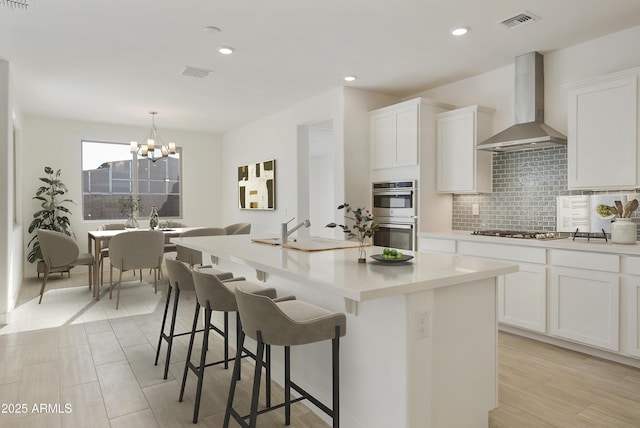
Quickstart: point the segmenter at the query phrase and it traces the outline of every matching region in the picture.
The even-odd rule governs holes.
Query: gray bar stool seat
[[[179,333],[175,333],[175,326],[180,295],[181,291],[195,291],[191,270],[188,265],[178,260],[172,258],[166,257],[165,262],[169,277],[169,281],[162,323],[156,352],[155,363],[157,366],[163,339],[167,342],[167,351],[165,360],[164,379],[167,379],[173,342],[173,338],[193,333],[191,331]],[[210,268],[205,268],[210,275],[215,275],[222,280],[229,280],[233,278],[233,274],[229,272],[225,272]],[[171,321],[168,334],[165,333],[165,328],[172,291],[175,287],[175,293]],[[228,345],[225,352],[228,354]]]
[[[245,335],[257,341],[256,359],[250,415],[242,416],[232,407],[238,378],[235,373],[240,370],[241,359],[236,357],[223,427],[228,428],[231,416],[244,428],[255,428],[258,414],[285,407],[285,424],[290,426],[290,408],[292,403],[306,399],[332,418],[334,428],[339,428],[339,338],[346,334],[346,316],[342,313],[335,313],[312,304],[296,300],[275,301],[252,293],[241,285],[236,288],[236,298],[242,325],[239,346],[243,346]],[[290,346],[320,342],[326,340],[332,340],[332,384],[333,400],[331,409],[292,381],[290,375]],[[284,402],[258,411],[258,401],[262,368],[262,357],[265,347],[271,345],[284,346],[285,371]],[[291,400],[291,389],[297,392],[301,397]]]
[[[194,409],[193,423],[197,423],[205,368],[223,363],[226,370],[228,362],[234,360],[239,361],[243,358],[248,356],[256,359],[255,355],[246,350],[238,341],[236,348],[236,358],[230,359],[228,355],[228,312],[236,312],[236,320],[237,338],[239,339],[241,330],[235,294],[237,287],[241,286],[248,292],[258,294],[269,300],[276,298],[276,290],[272,288],[266,288],[254,283],[245,280],[241,277],[226,281],[221,280],[219,276],[213,275],[207,269],[197,268],[192,270],[193,283],[195,288],[197,300],[196,306],[180,392],[179,401],[183,401],[188,372],[192,370],[198,379]],[[224,338],[225,346],[224,359],[206,364],[206,357],[210,330],[214,330]],[[198,366],[191,362],[191,358],[200,307],[204,307],[204,324],[202,349]],[[260,366],[265,365],[267,378],[266,395],[267,406],[270,406],[270,379],[271,375],[270,352],[267,352],[267,361]],[[224,332],[212,324],[212,311],[224,312]],[[240,378],[240,370],[235,370],[233,375]]]

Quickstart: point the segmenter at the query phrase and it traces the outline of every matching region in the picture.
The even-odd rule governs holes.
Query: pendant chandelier
[[[176,148],[175,143],[171,142],[165,145],[157,132],[155,124],[155,116],[158,112],[152,111],[148,113],[152,116],[152,126],[145,140],[145,143],[138,145],[137,141],[131,141],[130,148],[131,153],[137,153],[140,157],[145,157],[154,163],[158,160],[169,156],[169,154],[176,154]]]

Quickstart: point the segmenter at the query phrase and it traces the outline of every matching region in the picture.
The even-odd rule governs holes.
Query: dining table
[[[113,237],[121,233],[126,233],[129,231],[125,229],[121,229],[117,230],[94,230],[88,231],[88,252],[94,256],[93,283],[99,285],[93,287],[95,301],[100,299],[100,274],[99,270],[100,264],[100,252],[110,240]],[[188,230],[195,229],[195,227],[184,227],[180,228],[169,228],[157,229],[164,233],[167,239],[180,236],[181,233]],[[142,230],[140,229],[131,229],[134,230]]]

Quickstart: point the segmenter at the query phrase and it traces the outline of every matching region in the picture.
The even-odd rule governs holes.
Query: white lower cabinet
[[[522,328],[546,334],[546,267],[542,265],[520,263],[518,272],[500,277],[498,284],[498,319],[500,323]]]
[[[627,332],[626,353],[636,357],[640,357],[640,277],[630,277],[629,282],[626,286],[627,296],[627,314],[628,318]]]
[[[498,278],[497,314],[498,322],[508,331],[521,330],[524,336],[529,332],[559,339],[572,349],[578,344],[594,348],[593,355],[602,356],[603,350],[625,357],[640,358],[640,255],[604,251],[546,247],[538,243],[509,245],[492,241],[429,235],[420,237],[420,251],[444,252],[466,256],[488,258],[518,264],[518,272]]]
[[[619,275],[615,273],[551,266],[550,271],[550,331],[552,335],[617,352],[619,351]]]
[[[624,289],[625,295],[622,301],[625,302],[626,316],[627,321],[626,328],[626,342],[623,350],[626,354],[640,358],[640,257],[629,256],[627,259],[626,272],[630,275],[624,278]]]

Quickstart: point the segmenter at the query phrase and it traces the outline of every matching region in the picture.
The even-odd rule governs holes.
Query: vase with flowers
[[[367,238],[372,238],[379,228],[379,225],[374,221],[373,214],[368,209],[362,208],[353,208],[346,202],[337,207],[338,211],[344,209],[345,213],[345,219],[352,221],[353,225],[347,225],[332,223],[325,225],[331,228],[340,227],[347,236],[348,239],[357,239],[359,243],[359,250],[358,263],[366,263],[366,254]]]

